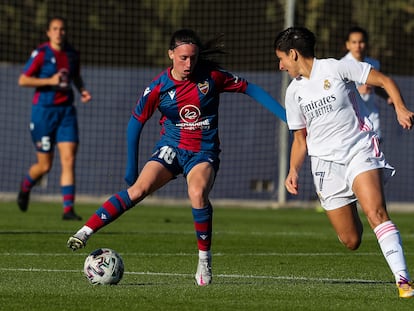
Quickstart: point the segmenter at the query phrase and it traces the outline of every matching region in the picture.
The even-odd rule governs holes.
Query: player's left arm
[[[90,101],[92,98],[92,97],[88,90],[85,88],[83,80],[81,76],[79,75],[78,75],[74,77],[73,82],[75,86],[79,92],[81,96],[81,101],[85,103]]]
[[[76,88],[80,94],[81,96],[81,101],[84,103],[88,102],[92,100],[92,97],[89,91],[85,88],[85,84],[82,77],[80,73],[80,67],[81,67],[79,51],[78,53],[77,51],[73,54],[75,66],[72,73],[73,75],[73,82]]]
[[[284,107],[279,103],[268,93],[260,87],[254,84],[249,82],[246,89],[245,93],[260,103],[274,114],[279,117],[282,121],[286,122],[286,112]]]
[[[388,76],[372,68],[368,75],[366,82],[367,83],[384,89],[392,100],[397,116],[398,121],[401,126],[406,129],[410,129],[413,127],[414,117],[414,113],[408,109],[406,105],[398,87],[394,80]]]

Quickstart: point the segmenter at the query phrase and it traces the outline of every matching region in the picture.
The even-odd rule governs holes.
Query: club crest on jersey
[[[204,93],[204,95],[208,93],[209,89],[209,82],[207,81],[202,82],[204,83],[199,83],[197,84],[198,88],[203,95]]]
[[[325,90],[329,90],[331,87],[331,82],[330,84],[329,80],[325,79],[327,80],[324,80],[324,88]]]

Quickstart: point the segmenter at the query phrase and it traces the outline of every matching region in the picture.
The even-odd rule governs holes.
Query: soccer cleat
[[[414,290],[413,283],[414,282],[410,281],[404,277],[400,276],[400,280],[398,281],[397,285],[399,292],[399,297],[402,298],[410,298],[414,296]]]
[[[70,237],[67,242],[67,247],[75,251],[79,249],[84,248],[86,245],[87,240],[89,237],[86,233],[82,232],[78,232],[73,236]]]
[[[196,284],[199,286],[206,286],[210,284],[211,284],[212,280],[211,257],[207,258],[209,259],[199,259],[197,270],[196,274],[195,275]]]
[[[17,203],[19,207],[19,208],[22,212],[26,212],[28,208],[29,200],[30,196],[30,192],[26,192],[20,191],[19,192],[17,199]]]
[[[82,217],[78,215],[72,210],[71,211],[64,213],[62,217],[63,220],[75,220],[79,221],[82,220]]]

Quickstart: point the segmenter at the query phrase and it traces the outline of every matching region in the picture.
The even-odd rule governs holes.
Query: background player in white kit
[[[366,30],[358,26],[354,26],[349,29],[346,37],[345,46],[348,53],[342,58],[346,59],[369,63],[374,68],[378,71],[380,70],[380,62],[376,59],[367,56],[368,51],[369,37]],[[374,131],[378,134],[379,139],[382,140],[382,136],[378,104],[380,104],[380,98],[376,95],[378,95],[388,102],[386,103],[392,104],[391,100],[386,92],[379,88],[376,88],[368,84],[364,84],[356,83],[358,91],[361,97],[369,115],[369,118],[372,123]]]
[[[367,124],[360,110],[360,99],[354,82],[383,87],[393,101],[398,121],[404,129],[411,129],[414,121],[414,113],[407,109],[396,84],[388,77],[374,69],[367,63],[343,60],[327,59],[316,59],[314,51],[316,40],[314,34],[306,28],[291,27],[278,34],[274,43],[275,53],[280,62],[279,69],[288,72],[293,79],[286,91],[285,103],[289,129],[294,132],[290,158],[290,169],[284,185],[290,193],[296,195],[298,191],[299,171],[308,152],[311,159],[312,172],[317,193],[329,219],[340,240],[347,248],[354,250],[358,248],[361,242],[363,227],[358,214],[356,202],[358,200],[377,239],[386,260],[395,277],[400,297],[407,298],[414,296],[414,288],[406,264],[405,257],[399,232],[387,213],[383,188],[383,179],[386,175],[394,172],[393,168],[388,164],[379,148],[378,137]]]

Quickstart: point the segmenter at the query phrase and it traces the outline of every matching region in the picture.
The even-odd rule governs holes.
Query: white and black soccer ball
[[[107,248],[99,248],[89,254],[85,260],[84,265],[84,274],[89,281],[93,285],[114,285],[118,283],[122,279],[124,272],[124,266],[122,258],[117,252],[111,249]]]

